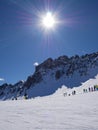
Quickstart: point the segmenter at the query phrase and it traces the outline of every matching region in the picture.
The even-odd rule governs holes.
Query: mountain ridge
[[[28,99],[29,98],[40,96],[46,96],[52,94],[59,88],[63,85],[67,86],[69,88],[78,87],[82,84],[81,83],[85,82],[90,79],[95,77],[98,73],[98,52],[90,54],[86,54],[81,56],[76,55],[69,58],[68,56],[61,56],[56,59],[49,58],[42,63],[35,67],[35,71],[33,75],[29,76],[28,77],[26,81],[20,81],[17,83],[13,85],[9,84],[4,84],[1,86],[0,87],[0,99],[5,99],[3,100],[10,99],[17,97],[23,97],[24,95],[28,95]]]

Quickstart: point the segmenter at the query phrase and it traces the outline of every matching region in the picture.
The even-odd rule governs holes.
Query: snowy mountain
[[[45,61],[39,65],[37,66],[36,66],[34,74],[28,77],[26,81],[21,81],[17,83],[14,85],[4,84],[1,86],[0,87],[0,99],[6,100],[7,99],[19,98],[24,96],[30,98],[40,96],[45,96],[50,95],[54,93],[60,88],[61,88],[63,84],[65,86],[68,88],[80,87],[81,86],[87,82],[90,82],[90,80],[94,80],[98,81],[98,75],[97,77],[98,71],[98,52],[96,53],[88,54],[81,56],[76,55],[71,57],[65,56],[60,56],[59,58],[55,59],[54,60],[50,58]],[[92,81],[90,85],[94,85],[98,84],[97,82],[92,83]]]

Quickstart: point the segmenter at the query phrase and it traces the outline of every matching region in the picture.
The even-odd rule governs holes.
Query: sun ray
[[[45,26],[45,28],[49,29],[54,27],[55,25],[55,19],[51,12],[47,12],[46,16],[44,16],[42,20],[43,26]]]

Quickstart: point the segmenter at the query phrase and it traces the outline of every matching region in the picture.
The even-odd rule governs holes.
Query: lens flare
[[[53,28],[55,25],[56,21],[54,17],[51,12],[47,12],[45,16],[43,16],[42,21],[43,26],[48,29]]]

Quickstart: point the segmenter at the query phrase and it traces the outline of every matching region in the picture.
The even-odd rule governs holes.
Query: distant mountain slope
[[[33,75],[29,76],[25,82],[21,81],[20,82],[15,84],[16,85],[11,85],[5,84],[0,87],[0,98],[5,100],[8,99],[16,97],[28,96],[28,98],[30,98],[40,96],[46,96],[52,94],[59,88],[63,85],[67,86],[69,88],[78,87],[82,85],[82,83],[84,83],[88,81],[90,79],[94,79],[98,73],[98,52],[96,53],[88,54],[81,56],[76,55],[69,58],[68,56],[61,56],[58,58],[54,60],[50,58],[45,61],[39,65],[35,67],[35,72]]]

